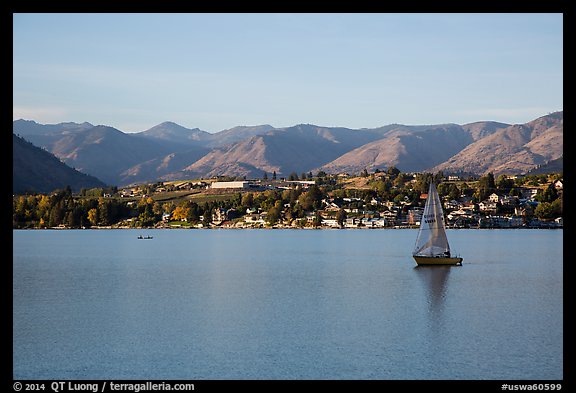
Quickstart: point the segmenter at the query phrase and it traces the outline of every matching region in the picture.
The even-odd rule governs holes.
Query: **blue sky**
[[[113,126],[125,132],[144,131],[164,121],[173,121],[183,126],[215,132],[241,125],[269,124],[275,127],[285,127],[303,123],[354,128],[373,128],[393,123],[410,124],[466,123],[483,120],[524,123],[551,112],[563,110],[563,15],[559,13],[415,14],[363,14],[359,13],[189,14],[33,14],[13,14],[13,119],[22,118],[48,124],[71,121]]]

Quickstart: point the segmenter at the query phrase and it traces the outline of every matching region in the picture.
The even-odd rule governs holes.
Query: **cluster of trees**
[[[261,192],[254,192],[238,193],[228,200],[223,201],[205,202],[201,204],[185,200],[178,203],[170,202],[162,205],[163,211],[170,214],[173,220],[185,220],[190,223],[201,223],[205,225],[209,224],[216,209],[221,209],[228,212],[228,219],[243,216],[248,212],[257,211],[267,211],[267,219],[270,224],[278,222],[281,218],[288,219],[304,218],[306,212],[319,210],[322,206],[322,199],[326,196],[319,186],[313,186],[306,191],[299,187],[288,190],[269,190]]]
[[[281,218],[303,218],[306,211],[313,211],[321,208],[325,195],[319,186],[313,186],[305,192],[300,188],[288,190],[269,190],[261,192],[236,193],[228,200],[197,203],[184,199],[177,202],[172,201],[166,202],[155,201],[152,197],[144,197],[136,201],[128,201],[122,198],[112,197],[104,197],[101,189],[88,190],[81,192],[81,196],[74,197],[69,187],[49,195],[21,195],[13,197],[13,228],[43,228],[63,226],[70,228],[89,228],[93,226],[111,226],[129,218],[132,227],[150,227],[161,221],[164,214],[170,214],[172,220],[185,220],[190,223],[202,223],[207,226],[212,220],[213,214],[217,209],[236,212],[237,216],[244,215],[250,209],[268,212],[268,221],[273,224]]]
[[[42,228],[62,226],[70,228],[88,228],[92,226],[110,226],[128,219],[133,227],[145,227],[152,226],[161,221],[164,214],[170,214],[172,220],[185,220],[191,223],[201,223],[208,225],[212,220],[213,213],[218,209],[223,209],[239,217],[250,211],[267,212],[266,219],[270,225],[282,219],[292,220],[304,218],[307,212],[317,212],[323,208],[322,199],[332,198],[342,207],[362,209],[374,199],[381,201],[392,201],[396,204],[404,203],[421,204],[420,195],[427,192],[431,180],[439,184],[438,189],[440,195],[457,200],[463,195],[479,203],[493,193],[519,196],[521,185],[548,185],[539,190],[536,199],[539,203],[534,213],[536,217],[545,219],[559,217],[562,213],[562,198],[552,183],[562,175],[529,175],[520,179],[509,179],[503,175],[495,179],[492,174],[480,177],[476,182],[442,182],[442,173],[432,174],[428,173],[418,174],[415,178],[392,167],[387,172],[367,174],[367,188],[353,189],[340,187],[335,176],[319,173],[315,178],[318,185],[313,185],[306,190],[300,187],[287,190],[268,190],[260,192],[236,193],[226,200],[197,203],[186,199],[162,202],[148,196],[132,201],[117,197],[117,188],[83,190],[77,195],[73,195],[69,187],[49,195],[17,195],[13,197],[13,228]],[[344,222],[347,214],[342,210],[335,217],[340,222]],[[316,213],[318,226],[322,218]],[[153,187],[147,186],[151,192]]]
[[[131,211],[126,204],[115,198],[93,197],[78,198],[73,196],[69,186],[50,195],[41,194],[13,196],[13,228],[21,228],[36,227],[41,228],[63,226],[73,228],[90,227],[94,225],[111,225],[123,217],[130,215]]]

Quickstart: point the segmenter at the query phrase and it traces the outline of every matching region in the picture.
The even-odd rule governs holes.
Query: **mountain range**
[[[70,186],[73,191],[78,192],[82,188],[91,189],[89,188],[104,187],[104,183],[92,176],[84,174],[68,166],[62,162],[52,154],[13,134],[13,194],[20,194],[25,192],[32,191],[43,193],[47,193]]]
[[[441,170],[446,174],[522,174],[553,161],[561,166],[563,154],[563,111],[543,116],[524,124],[509,124],[491,121],[482,121],[461,125],[451,123],[434,125],[410,125],[392,124],[377,128],[357,129],[300,124],[290,127],[278,128],[268,125],[240,126],[214,133],[184,127],[172,122],[165,122],[142,132],[126,133],[109,126],[81,123],[39,124],[30,120],[17,120],[13,122],[13,133],[52,153],[63,162],[110,185],[124,186],[135,183],[218,176],[245,176],[249,178],[261,178],[265,172],[269,174],[275,171],[280,177],[295,173],[324,171],[328,173],[359,173],[365,169],[372,171],[394,166],[404,172],[421,171],[437,172]]]

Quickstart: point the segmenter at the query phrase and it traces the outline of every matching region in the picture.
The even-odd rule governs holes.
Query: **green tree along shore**
[[[440,195],[445,201],[466,199],[474,205],[486,200],[493,194],[519,198],[528,187],[535,191],[533,208],[527,214],[544,221],[562,217],[562,192],[557,189],[557,181],[563,179],[562,173],[543,175],[529,175],[515,178],[501,175],[496,178],[490,173],[485,176],[463,180],[446,180],[442,173],[406,174],[393,167],[384,172],[369,173],[365,171],[357,178],[345,178],[320,172],[315,176],[307,173],[306,178],[316,183],[308,187],[297,184],[288,189],[269,189],[258,191],[224,192],[220,194],[198,192],[181,194],[166,194],[168,184],[160,183],[140,185],[141,195],[125,198],[116,187],[85,189],[74,195],[69,187],[47,194],[13,195],[13,229],[31,228],[156,227],[170,222],[185,226],[214,226],[214,218],[220,212],[226,212],[226,220],[240,219],[255,212],[264,213],[265,226],[272,226],[280,222],[288,222],[297,227],[320,227],[323,217],[333,218],[341,227],[348,218],[379,215],[370,208],[375,202],[384,209],[399,208],[399,214],[406,214],[410,208],[423,206],[424,200],[420,197],[427,192],[429,183],[435,180]],[[510,206],[499,205],[497,214],[512,214]],[[294,173],[291,177],[297,179],[298,175]]]

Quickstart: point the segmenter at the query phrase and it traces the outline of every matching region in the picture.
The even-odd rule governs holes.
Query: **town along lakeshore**
[[[489,174],[479,177],[444,176],[440,173],[404,173],[392,168],[385,172],[366,173],[362,176],[330,175],[320,172],[316,176],[301,174],[306,180],[264,179],[225,181],[221,179],[161,182],[121,188],[116,187],[89,189],[74,193],[68,188],[48,194],[13,195],[13,229],[38,228],[81,229],[92,228],[361,228],[367,229],[415,227],[419,225],[430,182],[436,182],[446,216],[446,225],[450,228],[563,228],[563,174],[514,176]],[[294,173],[289,179],[299,178]]]

